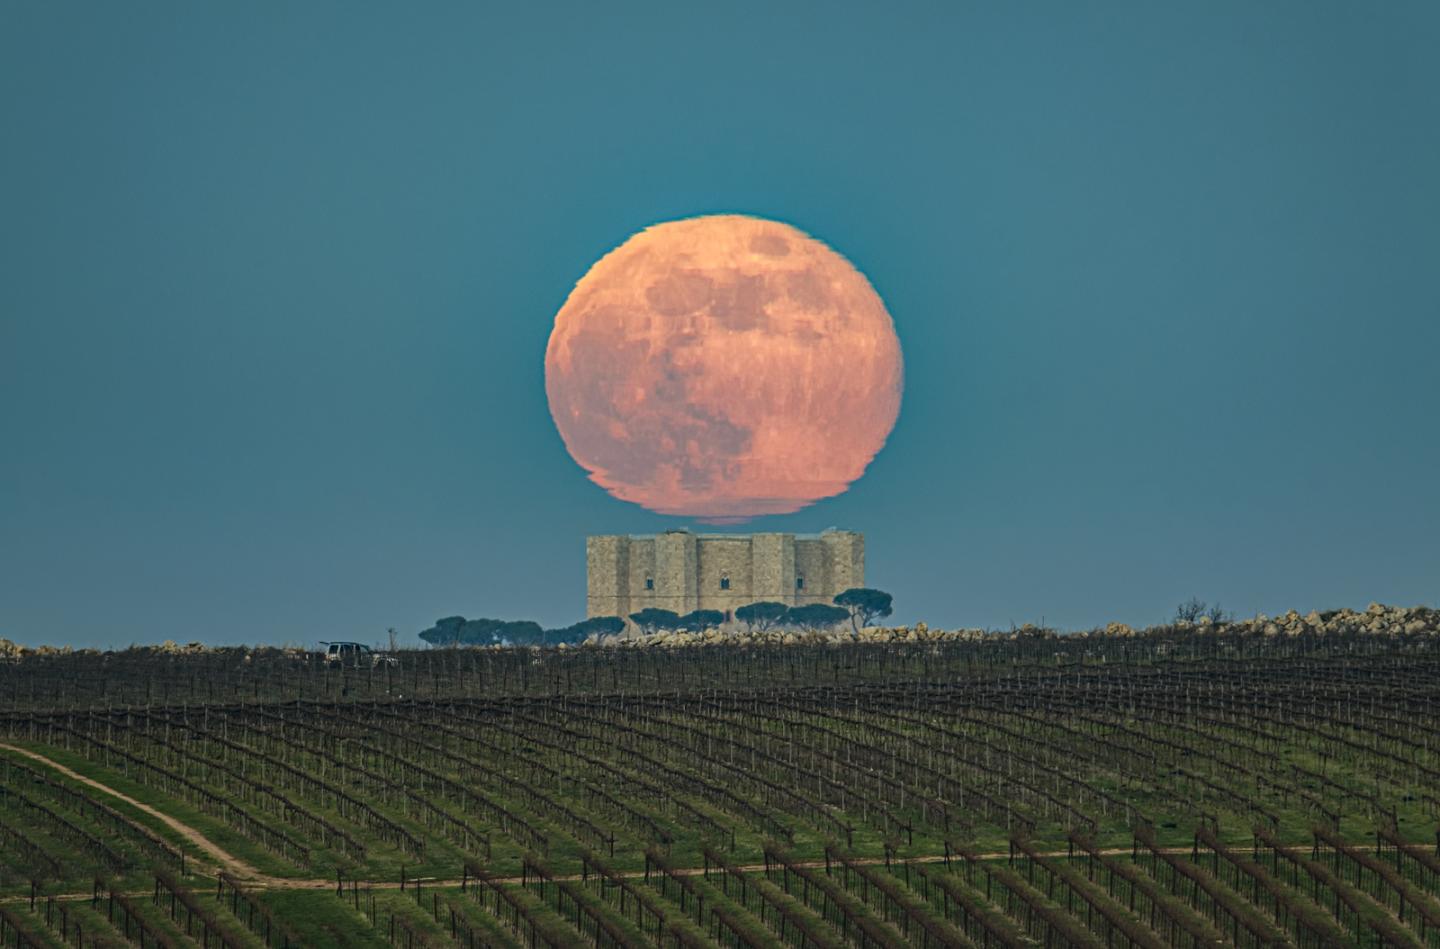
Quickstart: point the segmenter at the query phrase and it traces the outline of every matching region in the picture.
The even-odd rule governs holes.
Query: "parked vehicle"
[[[321,645],[327,647],[324,657],[327,664],[345,666],[357,666],[368,665],[374,668],[385,666],[399,666],[398,658],[387,653],[374,650],[365,644],[351,641],[322,641]]]

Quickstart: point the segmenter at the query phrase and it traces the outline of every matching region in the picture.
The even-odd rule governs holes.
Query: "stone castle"
[[[861,533],[831,529],[817,535],[769,533],[743,534],[696,534],[686,530],[674,530],[652,536],[601,535],[587,537],[587,616],[618,616],[624,618],[647,607],[666,608],[682,615],[697,609],[720,610],[730,620],[736,608],[760,601],[776,601],[790,606],[830,601],[845,589],[864,586],[864,539]]]

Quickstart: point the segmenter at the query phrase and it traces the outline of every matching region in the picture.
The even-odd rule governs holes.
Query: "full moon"
[[[883,445],[898,416],[903,380],[902,355],[891,317],[867,279],[839,253],[788,224],[747,216],[717,215],[668,222],[646,228],[600,259],[579,281],[557,315],[546,353],[546,386],[550,410],[569,453],[610,494],[656,512],[722,523],[793,511],[845,491],[862,473]]]

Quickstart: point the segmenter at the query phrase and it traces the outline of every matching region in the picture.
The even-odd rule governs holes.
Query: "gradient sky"
[[[848,494],[753,528],[812,532],[834,524],[867,532],[868,580],[896,595],[896,619],[944,625],[1151,623],[1194,594],[1241,613],[1440,600],[1440,5],[1430,2],[569,4],[71,3],[12,0],[0,11],[0,635],[25,643],[372,641],[452,613],[570,623],[584,613],[584,535],[682,526],[606,496],[567,455],[546,409],[542,360],[554,313],[592,261],[646,224],[700,213],[745,212],[791,222],[848,255],[886,299],[904,346],[907,388],[889,445]]]

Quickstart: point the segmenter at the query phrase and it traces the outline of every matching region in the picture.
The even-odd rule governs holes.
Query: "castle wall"
[[[698,563],[697,608],[730,611],[755,601],[752,571],[752,542],[746,538],[706,538],[702,536],[697,545]],[[722,589],[722,581],[728,578],[728,589]]]
[[[749,603],[768,600],[793,605],[831,601],[841,590],[864,585],[864,535],[847,531],[827,531],[817,536],[797,537],[793,534],[709,535],[680,530],[652,536],[605,535],[587,538],[587,616],[627,616],[650,606],[685,614],[699,608],[730,612]],[[803,589],[797,589],[797,579],[804,577]]]
[[[789,605],[793,604],[795,568],[795,541],[793,535],[773,533],[758,533],[751,536],[753,567],[752,602],[765,601],[781,602]]]
[[[830,601],[834,594],[825,592],[829,589],[828,553],[820,539],[798,539],[794,541],[795,555],[794,581],[791,585],[792,600],[786,601],[798,605]]]

